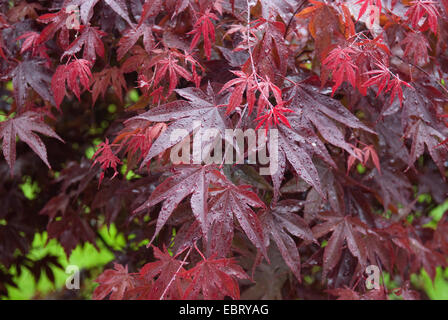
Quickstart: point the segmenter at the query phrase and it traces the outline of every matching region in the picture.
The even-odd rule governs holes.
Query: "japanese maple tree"
[[[28,257],[35,235],[44,232],[61,245],[68,258],[78,246],[87,243],[110,250],[114,260],[97,272],[85,271],[98,283],[86,295],[96,299],[381,299],[394,298],[414,299],[427,298],[423,288],[411,280],[411,275],[425,272],[434,280],[439,267],[448,267],[448,215],[436,216],[431,212],[448,199],[448,0],[334,0],[40,0],[13,0],[0,2],[0,72],[1,76],[0,139],[4,160],[0,160],[0,297],[16,284],[11,269],[27,268],[37,280],[44,274],[54,281],[53,268],[62,267],[53,254],[34,259]],[[258,132],[258,139],[275,146],[268,152],[271,164],[276,154],[278,169],[262,173],[266,164],[252,158],[254,151],[226,134],[230,131]],[[101,231],[104,226],[125,239],[119,250],[107,242]],[[372,266],[380,271],[382,282],[372,289],[365,284]],[[28,178],[40,186],[37,196],[29,197],[21,190]],[[208,156],[198,161],[195,152]]]

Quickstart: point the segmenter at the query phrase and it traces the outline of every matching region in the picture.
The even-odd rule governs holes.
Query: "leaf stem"
[[[167,292],[172,283],[175,279],[180,270],[184,264],[185,264],[186,260],[190,254],[193,247],[194,246],[190,246],[189,250],[188,251],[178,268],[173,276],[166,287],[165,288],[159,300],[163,300],[165,295]]]

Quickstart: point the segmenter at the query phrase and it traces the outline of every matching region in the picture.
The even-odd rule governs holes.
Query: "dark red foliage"
[[[409,282],[411,275],[424,269],[433,279],[439,266],[446,267],[448,254],[448,220],[433,221],[429,211],[446,201],[448,156],[448,2],[444,0],[387,1],[249,0],[45,0],[35,1],[13,0],[0,3],[0,141],[5,160],[0,163],[0,295],[7,295],[6,287],[15,283],[7,271],[12,266],[25,266],[38,278],[42,272],[52,281],[51,266],[61,267],[51,254],[32,262],[27,257],[35,233],[47,232],[69,255],[79,244],[105,242],[99,230],[114,225],[127,242],[122,251],[112,250],[116,260],[97,277],[93,299],[166,299],[285,298],[386,299],[394,295],[407,299],[426,298],[421,289]],[[373,265],[399,282],[394,290],[382,286],[370,291],[366,286],[367,268]],[[271,161],[277,156],[277,170],[262,173],[269,165],[260,160],[263,140],[275,145],[268,153]],[[40,193],[32,199],[26,198],[19,187],[29,177],[39,185]],[[257,132],[258,145],[249,148],[250,132]],[[229,131],[248,134],[242,139],[228,135]]]

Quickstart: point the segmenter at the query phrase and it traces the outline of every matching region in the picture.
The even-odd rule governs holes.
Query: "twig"
[[[265,100],[268,104],[271,110],[273,109],[273,106],[264,93],[258,81],[257,77],[263,78],[256,73],[256,70],[252,52],[249,41],[250,37],[250,23],[251,25],[250,12],[251,6],[249,2],[249,0],[246,0],[247,6],[247,38],[248,50],[251,63],[252,73],[253,76],[254,74],[254,79],[259,91]]]
[[[407,61],[400,57],[396,55],[394,57],[398,58],[400,60],[405,63],[409,64],[409,65],[414,67],[418,69],[418,70],[422,72],[431,79],[434,80],[434,76],[431,75],[425,70],[419,66],[416,65],[411,62]],[[444,91],[444,92],[448,97],[448,89],[443,86],[439,81],[435,81],[440,88]]]
[[[288,23],[284,34],[284,38],[286,39],[287,34],[295,15],[299,12],[299,10],[308,2],[305,0],[303,0],[301,3],[294,12],[291,18],[290,18]]]
[[[175,279],[180,270],[185,263],[185,262],[192,250],[193,246],[190,246],[190,247],[187,253],[181,263],[179,267],[176,271],[175,273],[164,290],[159,300],[163,300],[163,299],[165,295],[172,283]]]

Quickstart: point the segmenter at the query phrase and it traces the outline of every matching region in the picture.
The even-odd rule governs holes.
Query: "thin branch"
[[[179,267],[176,271],[175,273],[164,290],[159,300],[163,300],[166,293],[171,285],[175,279],[180,270],[183,266],[185,264],[186,260],[191,252],[191,251],[193,247],[194,246],[190,246],[190,247],[187,253],[181,263]]]
[[[251,22],[250,15],[251,6],[249,2],[249,0],[246,0],[247,6],[247,35],[247,39],[248,49],[251,65],[252,70],[252,74],[254,77],[255,82],[258,88],[258,89],[265,100],[268,104],[271,110],[273,109],[273,106],[269,100],[264,93],[258,81],[257,77],[263,78],[256,73],[256,70],[252,52],[249,39],[250,39],[250,26]]]
[[[443,86],[440,82],[435,79],[434,80],[434,76],[430,75],[427,71],[411,62],[407,61],[400,57],[396,55],[393,56],[404,62],[416,68],[420,71],[422,72],[431,79],[435,81],[440,88],[444,91],[444,92],[448,97],[448,89]]]
[[[291,18],[290,18],[288,23],[284,34],[284,38],[286,38],[289,29],[295,16],[302,8],[307,2],[306,0],[303,0],[301,3],[294,12]]]

